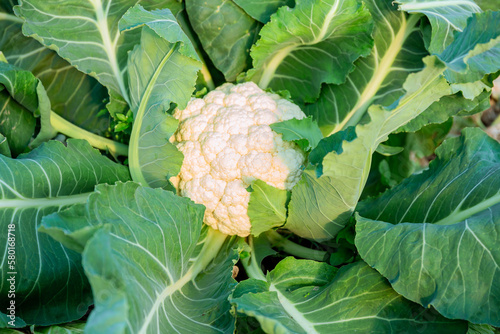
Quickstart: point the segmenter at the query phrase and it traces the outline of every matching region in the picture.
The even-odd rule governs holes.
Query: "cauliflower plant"
[[[181,194],[206,207],[204,222],[225,234],[244,236],[249,235],[251,226],[247,212],[250,195],[246,188],[255,180],[259,179],[279,189],[290,189],[299,181],[304,160],[304,154],[295,143],[284,141],[281,135],[271,130],[270,124],[294,118],[300,119],[306,117],[298,106],[276,94],[267,93],[251,82],[235,85],[226,83],[202,98],[192,99],[184,110],[176,110],[173,116],[179,120],[179,127],[171,140],[184,155],[184,161],[179,175],[172,180]]]

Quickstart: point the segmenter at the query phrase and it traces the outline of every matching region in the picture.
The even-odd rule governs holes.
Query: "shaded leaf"
[[[231,81],[235,80],[237,75],[249,67],[251,63],[249,53],[250,48],[255,41],[260,25],[232,1],[216,0],[186,0],[186,9],[193,28],[199,38],[204,49],[214,64],[216,68],[224,74],[226,81]]]

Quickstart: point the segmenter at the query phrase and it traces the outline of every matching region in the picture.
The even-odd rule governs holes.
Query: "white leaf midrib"
[[[85,203],[91,192],[74,195],[60,196],[56,197],[38,198],[26,198],[26,197],[11,199],[0,199],[0,210],[13,208],[18,209],[38,208],[55,207],[59,207],[71,205],[81,203]]]
[[[311,334],[319,334],[319,332],[314,328],[314,324],[310,322],[307,318],[304,317],[303,313],[298,310],[293,303],[284,296],[276,287],[272,282],[269,286],[269,291],[275,292],[281,305],[289,316],[302,328],[304,329],[306,333]]]

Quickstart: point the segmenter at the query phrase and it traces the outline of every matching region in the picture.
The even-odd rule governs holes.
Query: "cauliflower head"
[[[295,143],[284,141],[281,135],[271,130],[270,124],[294,118],[301,119],[306,116],[298,106],[276,94],[265,92],[252,82],[235,85],[226,83],[202,98],[192,99],[184,110],[176,110],[173,116],[179,120],[178,130],[170,139],[184,155],[184,161],[179,175],[171,180],[182,196],[189,197],[195,202],[206,206],[204,222],[225,234],[244,236],[249,235],[251,226],[247,212],[250,196],[247,188],[254,180],[259,179],[276,188],[289,190],[299,181],[304,161],[304,154]]]

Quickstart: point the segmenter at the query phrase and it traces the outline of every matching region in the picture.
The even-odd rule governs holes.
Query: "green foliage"
[[[355,0],[332,0],[324,1],[305,0],[297,2],[294,8],[281,7],[270,22],[264,26],[260,33],[260,38],[252,48],[251,53],[254,68],[249,75],[252,80],[258,83],[261,88],[271,88],[276,91],[283,90],[289,91],[294,101],[299,103],[313,102],[318,98],[322,83],[342,83],[353,68],[352,62],[360,57],[369,54],[372,43],[370,35],[372,28],[372,21],[368,10]]]
[[[204,49],[207,53],[217,69],[223,73],[227,81],[233,81],[239,73],[250,67],[251,63],[249,53],[250,48],[255,41],[259,30],[261,26],[232,1],[214,0],[186,0],[186,8],[193,28],[199,38]]]
[[[256,236],[274,227],[278,227],[284,225],[286,218],[286,203],[288,198],[288,194],[286,190],[278,189],[265,183],[265,182],[258,180],[251,185],[252,189],[248,209],[248,215],[252,224],[251,233]]]
[[[460,137],[456,123],[484,126],[477,114],[488,108],[493,81],[500,73],[499,52],[500,12],[484,12],[471,0],[231,0],[112,0],[19,0],[0,0],[0,226],[4,232],[15,225],[16,266],[9,269],[5,258],[0,273],[0,331],[34,333],[346,333],[494,333],[500,325],[500,255],[497,248],[500,231],[500,145],[479,129],[465,129]],[[169,180],[180,172],[184,157],[170,141],[179,123],[172,115],[175,108],[185,108],[191,98],[203,96],[223,82],[251,80],[299,105],[307,116],[270,125],[283,140],[295,142],[305,153],[301,180],[290,190],[279,190],[257,179],[249,189],[249,202],[232,206],[227,215],[246,209],[252,225],[248,238],[229,237],[204,225],[205,207],[177,194]],[[16,324],[7,313],[9,271],[16,271]],[[0,244],[0,253],[7,254],[8,243]],[[205,191],[200,197],[214,197],[213,191]]]
[[[442,333],[456,333],[465,332],[466,322],[449,320],[430,310],[425,309],[405,299],[390,288],[388,282],[377,272],[361,261],[347,266],[337,272],[336,268],[323,263],[307,260],[296,260],[290,257],[281,261],[274,270],[268,274],[265,281],[250,279],[239,283],[230,299],[237,311],[256,318],[266,333],[351,333],[366,332],[375,333],[398,333],[404,330],[416,334],[423,330]]]
[[[80,255],[71,250],[67,249],[47,235],[38,233],[37,226],[41,221],[43,216],[56,212],[74,204],[85,202],[87,198],[94,190],[94,186],[100,183],[113,183],[117,181],[126,181],[129,177],[128,170],[123,166],[111,162],[83,140],[68,140],[68,148],[56,141],[45,143],[38,148],[25,155],[21,155],[17,160],[0,155],[0,162],[3,166],[0,170],[0,225],[5,232],[10,224],[15,224],[16,248],[16,260],[15,269],[18,273],[16,289],[17,316],[29,324],[34,323],[43,325],[66,322],[78,319],[86,313],[88,307],[92,302],[90,288],[80,263]],[[7,305],[8,284],[3,284],[0,288],[2,307]],[[9,276],[10,268],[4,265],[0,274],[4,282]],[[2,243],[0,251],[5,254],[7,250],[7,243]]]
[[[388,278],[395,290],[409,299],[427,307],[431,305],[448,318],[466,319],[472,322],[499,325],[498,285],[500,272],[498,265],[499,254],[496,246],[500,224],[498,211],[500,201],[498,179],[500,151],[500,145],[479,129],[465,129],[462,137],[447,140],[437,151],[437,159],[431,163],[429,170],[411,177],[378,198],[362,202],[358,208],[356,245],[363,259]],[[385,248],[383,253],[373,251],[381,247]]]

